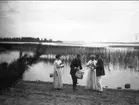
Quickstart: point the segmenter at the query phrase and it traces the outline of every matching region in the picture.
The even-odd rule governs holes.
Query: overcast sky
[[[0,1],[0,36],[19,37],[23,36],[27,36],[45,38],[52,38],[53,40],[74,41],[81,41],[92,42],[97,41],[101,42],[112,41],[135,41],[135,36],[139,31],[139,2],[131,1],[111,1],[113,2],[107,1],[35,1],[37,2],[31,1],[8,1],[4,2]]]

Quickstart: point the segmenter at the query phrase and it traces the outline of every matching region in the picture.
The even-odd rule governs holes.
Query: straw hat
[[[96,55],[92,54],[91,56],[90,54],[90,59],[95,59],[96,57]]]

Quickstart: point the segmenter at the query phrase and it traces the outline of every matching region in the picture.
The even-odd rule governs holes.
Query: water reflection
[[[139,57],[138,52],[139,54],[139,49],[129,48],[112,48],[110,49],[109,50],[109,65],[112,66],[114,67],[112,68],[118,69],[122,68],[122,70],[125,70],[130,68],[130,70],[133,70],[139,72]]]
[[[131,88],[134,89],[138,89],[139,87],[139,82],[138,84],[139,78],[139,74],[136,72],[132,72],[128,70],[124,71],[118,70],[119,69],[110,71],[108,69],[104,69],[106,70],[106,75],[102,77],[102,82],[103,86],[107,86],[111,88],[122,87],[124,88],[124,86],[126,83],[130,83],[131,84]],[[45,81],[51,81],[52,83],[53,79],[49,77],[49,74],[53,72],[53,67],[52,63],[48,62],[40,62],[37,64],[32,66],[29,71],[24,74],[24,80],[29,80],[34,81],[38,80]],[[69,84],[71,84],[72,83],[71,78],[69,73],[70,71],[69,65],[66,65],[64,69],[62,70],[63,82]],[[79,84],[81,85],[85,85],[86,83],[86,78],[88,70],[85,66],[86,65],[83,65],[84,71],[85,72],[84,77],[82,80],[79,80]]]
[[[19,58],[20,56],[20,52],[18,51],[3,51],[5,52],[1,52],[0,55],[0,63],[3,62],[11,63],[13,61]],[[22,53],[23,55],[27,54],[31,56],[35,53],[27,51]]]
[[[96,50],[93,52],[91,53],[100,53],[103,59],[104,59],[106,75],[104,77],[103,75],[102,82],[103,86],[107,86],[111,88],[122,87],[127,83],[130,83],[132,89],[139,89],[139,65],[139,49],[131,48],[108,48],[104,50]],[[47,53],[43,55],[40,58],[38,63],[31,66],[30,69],[31,70],[26,71],[24,75],[24,80],[29,80],[34,81],[38,80],[45,81],[53,81],[52,78],[49,77],[49,74],[53,72],[53,64],[55,57],[56,54],[52,53]],[[74,57],[74,54],[64,54],[63,52],[63,57],[65,64],[65,66],[63,70],[62,69],[63,78],[63,82],[66,83],[70,84],[72,83],[71,78],[69,72],[70,70],[69,65],[71,61]],[[13,61],[15,59],[19,58],[20,52],[18,51],[6,51],[8,52],[1,53],[0,56],[0,62],[2,62],[6,61],[9,63]],[[82,54],[82,62],[85,74],[84,73],[84,78],[81,80],[79,80],[79,84],[81,85],[85,85],[85,84],[87,73],[88,72],[86,67],[85,66],[86,63],[88,59],[88,57],[90,53],[86,54]],[[35,53],[28,51],[30,52],[23,52],[23,56],[25,54],[33,55]]]
[[[19,55],[19,52],[18,51],[14,51],[10,52],[11,51],[7,51],[5,52],[1,52],[0,57],[0,63],[4,62],[11,63],[11,62],[19,57],[18,53]]]

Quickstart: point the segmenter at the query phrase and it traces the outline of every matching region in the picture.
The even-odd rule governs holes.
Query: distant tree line
[[[13,41],[18,42],[56,42],[60,43],[63,42],[59,40],[55,41],[51,40],[53,39],[40,38],[26,37],[13,37],[15,38],[3,37],[5,38],[0,38],[0,41],[4,41],[13,42]]]

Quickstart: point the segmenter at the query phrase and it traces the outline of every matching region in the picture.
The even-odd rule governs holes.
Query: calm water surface
[[[105,68],[106,75],[102,77],[102,83],[104,87],[107,86],[110,88],[115,88],[120,87],[124,88],[124,86],[126,83],[130,83],[132,89],[139,89],[139,77],[138,62],[138,58],[137,56],[133,56],[135,51],[130,51],[130,52],[132,56],[128,55],[128,57],[126,57],[126,60],[122,58],[123,55],[122,56],[118,55],[119,56],[115,55],[117,53],[113,53],[109,55],[110,62],[106,63]],[[30,66],[29,70],[25,72],[24,76],[24,80],[37,81],[35,80],[46,81],[53,81],[53,79],[49,77],[49,74],[53,72],[53,61],[54,55],[53,54],[45,55],[41,56],[41,58],[43,58],[50,59],[46,61],[41,61],[36,64],[34,64],[31,66]],[[8,51],[4,53],[0,53],[0,63],[5,61],[9,63],[18,58],[19,58],[19,51]],[[70,71],[69,64],[70,62],[66,61],[65,66],[62,71],[63,77],[63,82],[69,84],[73,83],[72,82],[71,79],[69,72]],[[79,84],[84,86],[86,83],[87,74],[88,70],[85,66],[85,64],[87,60],[82,60],[83,69],[85,73],[84,76],[85,77],[81,80],[79,80]],[[32,55],[34,54],[31,52],[23,52],[23,54],[27,54]],[[122,55],[124,50],[124,54],[125,53],[125,49],[123,50],[115,50],[121,52],[122,52]],[[112,51],[115,52],[115,51],[113,48]],[[115,56],[116,56],[116,58],[112,57]],[[117,58],[119,59],[116,59]],[[113,62],[114,61],[116,62]]]

